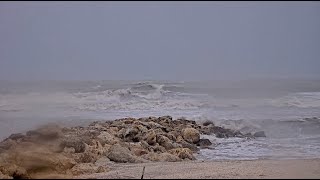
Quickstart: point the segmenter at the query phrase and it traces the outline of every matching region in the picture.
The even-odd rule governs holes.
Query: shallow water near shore
[[[209,149],[203,149],[195,156],[199,159],[212,160],[235,159],[239,160],[246,159],[291,159],[320,157],[320,90],[319,81],[286,81],[246,82],[227,85],[223,83],[177,82],[145,81],[140,82],[122,81],[62,82],[14,83],[2,82],[0,93],[0,138],[2,139],[13,133],[24,132],[42,124],[50,122],[58,122],[68,126],[88,124],[93,121],[100,120],[104,121],[127,117],[141,117],[170,115],[174,118],[183,117],[196,121],[200,123],[207,120],[213,121],[216,125],[239,130],[244,133],[251,132],[264,131],[267,137],[254,139],[232,138],[217,138],[213,136],[202,136],[211,140],[215,144]]]

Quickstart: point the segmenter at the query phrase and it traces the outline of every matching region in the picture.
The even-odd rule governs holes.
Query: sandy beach
[[[315,179],[320,178],[320,159],[300,159],[298,160],[245,160],[237,161],[239,160],[221,161],[206,161],[170,162],[145,163],[137,164],[119,164],[109,165],[111,170],[106,173],[99,173],[88,175],[78,176],[77,178],[118,179],[127,178],[140,179],[142,174],[143,167],[145,167],[144,179],[167,179],[171,178],[176,179],[189,179],[193,178],[197,179],[218,178],[257,178],[261,179],[276,178],[292,178],[296,179],[305,178],[310,178]]]

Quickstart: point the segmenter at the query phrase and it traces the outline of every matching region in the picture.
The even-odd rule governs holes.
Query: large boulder
[[[212,145],[212,142],[208,139],[200,139],[198,143],[197,142],[197,146],[199,146],[203,148],[204,147],[208,147]]]
[[[183,140],[184,141],[182,141],[178,143],[182,146],[181,147],[190,149],[191,150],[194,152],[200,151],[199,150],[199,149],[195,144],[189,143]]]
[[[133,154],[129,149],[118,144],[116,144],[110,147],[108,154],[107,152],[107,157],[112,161],[122,163],[140,163],[145,162],[144,160],[134,155]]]
[[[198,143],[200,139],[200,135],[199,131],[193,128],[186,128],[182,130],[182,135],[185,141],[189,142],[190,143],[194,143],[194,144]]]
[[[108,132],[104,131],[102,131],[97,137],[102,145],[107,144],[113,145],[114,144],[118,143],[118,141],[116,137]]]

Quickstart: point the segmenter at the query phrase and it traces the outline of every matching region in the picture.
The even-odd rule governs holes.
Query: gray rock
[[[197,142],[197,146],[203,147],[207,147],[212,145],[211,141],[208,139],[200,139],[198,143]]]
[[[264,131],[260,131],[253,134],[255,135],[252,136],[257,137],[266,137],[265,132]]]

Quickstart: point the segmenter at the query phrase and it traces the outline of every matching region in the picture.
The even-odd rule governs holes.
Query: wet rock
[[[197,142],[197,146],[203,147],[207,147],[212,145],[212,142],[208,139],[200,139],[198,143]]]
[[[265,132],[264,131],[260,131],[255,133],[252,135],[255,137],[266,137]]]
[[[191,150],[187,148],[174,148],[176,149],[172,149],[168,151],[169,153],[179,157],[179,158],[184,159],[195,160],[195,157],[193,155]]]
[[[199,148],[194,144],[189,143],[185,141],[182,141],[178,143],[182,146],[179,147],[186,148],[187,148],[194,152],[200,151],[199,150]]]
[[[197,143],[200,139],[200,135],[199,131],[193,128],[186,128],[182,130],[182,135],[185,141],[189,142],[190,143]]]
[[[144,159],[156,162],[175,162],[180,161],[182,160],[178,157],[172,154],[168,153],[151,153],[153,152],[146,154],[141,157],[144,158]]]
[[[139,158],[131,153],[129,149],[125,147],[120,146],[119,144],[114,144],[116,145],[111,146],[107,155],[108,158],[112,161],[122,163],[129,163],[127,162],[133,163],[137,163],[146,162],[143,159]]]
[[[214,125],[215,124],[211,121],[206,121],[201,124],[204,126]]]

